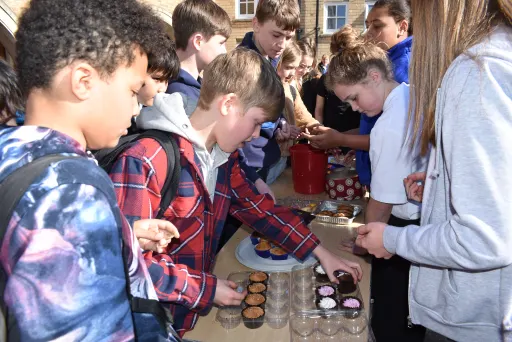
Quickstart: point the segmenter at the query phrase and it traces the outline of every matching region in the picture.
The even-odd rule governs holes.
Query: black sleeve
[[[317,95],[325,98],[326,96],[327,98],[327,90],[325,84],[325,75],[322,75],[317,85]]]

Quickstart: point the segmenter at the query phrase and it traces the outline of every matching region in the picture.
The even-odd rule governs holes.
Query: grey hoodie
[[[512,176],[512,29],[499,27],[487,38],[456,59],[447,70],[437,94],[436,119],[436,149],[431,152],[425,187],[421,227],[413,226],[402,228],[387,226],[384,235],[384,244],[386,249],[413,262],[410,275],[409,295],[410,313],[413,321],[457,341],[512,341]]]
[[[154,100],[153,106],[143,108],[136,121],[138,128],[145,129],[156,129],[177,134],[189,140],[193,145],[195,153],[199,161],[204,181],[211,199],[213,203],[214,194],[219,167],[228,161],[230,154],[221,150],[219,146],[215,144],[211,153],[205,147],[204,142],[192,126],[184,108],[184,99],[180,93],[175,93],[171,94],[157,94]]]

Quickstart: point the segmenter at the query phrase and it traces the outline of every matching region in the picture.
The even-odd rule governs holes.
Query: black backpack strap
[[[160,209],[156,217],[156,218],[161,219],[174,198],[177,192],[179,184],[181,171],[180,154],[178,145],[175,139],[171,134],[172,133],[151,129],[153,130],[148,130],[138,136],[137,140],[144,138],[151,138],[157,141],[163,148],[167,156],[167,175],[161,191],[161,196]]]
[[[39,158],[29,163],[14,171],[4,179],[0,185],[0,192],[2,196],[0,200],[0,245],[5,235],[10,220],[14,211],[21,199],[36,179],[39,176],[53,163],[66,159],[73,158],[78,158],[64,155],[51,155]],[[22,341],[15,317],[9,313],[5,304],[3,298],[7,277],[3,268],[0,268],[0,305],[1,313],[5,321],[6,335],[7,341]]]
[[[135,141],[139,138],[141,134],[134,134],[121,137],[118,144],[115,148],[97,150],[92,152],[100,167],[104,169],[109,174],[112,168],[112,167],[117,160],[120,154],[132,146]]]

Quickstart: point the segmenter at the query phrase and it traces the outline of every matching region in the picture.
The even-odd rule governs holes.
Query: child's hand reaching
[[[150,250],[158,253],[162,253],[173,238],[179,238],[179,233],[176,227],[171,223],[165,220],[153,219],[146,219],[142,220],[134,221],[133,227],[134,233],[138,240],[140,247],[145,250]]]
[[[426,172],[418,172],[412,174],[408,176],[404,180],[404,184],[406,191],[408,199],[413,200],[417,202],[422,202],[423,197],[424,185],[426,178]],[[421,182],[421,184],[418,183]]]
[[[244,288],[242,292],[237,292],[237,285],[232,281],[221,279],[217,279],[217,283],[215,295],[214,299],[214,303],[220,306],[236,305],[240,305],[242,301],[245,297],[247,292]]]
[[[362,279],[362,270],[359,264],[339,257],[333,254],[323,247],[319,245],[313,252],[318,259],[332,282],[337,283],[339,282],[334,275],[334,271],[341,270],[350,273],[356,283]]]
[[[297,139],[301,136],[302,132],[302,130],[298,127],[293,125],[289,125],[290,133],[290,139],[296,140]]]

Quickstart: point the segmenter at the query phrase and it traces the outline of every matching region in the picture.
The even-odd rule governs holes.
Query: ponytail
[[[329,89],[333,89],[335,84],[355,84],[364,81],[368,75],[368,71],[372,68],[379,70],[382,74],[384,79],[393,80],[392,66],[385,51],[372,42],[364,40],[351,26],[347,25],[331,36],[331,42],[330,46],[331,52],[336,55],[332,59],[329,65],[329,69],[326,76],[326,84]]]

